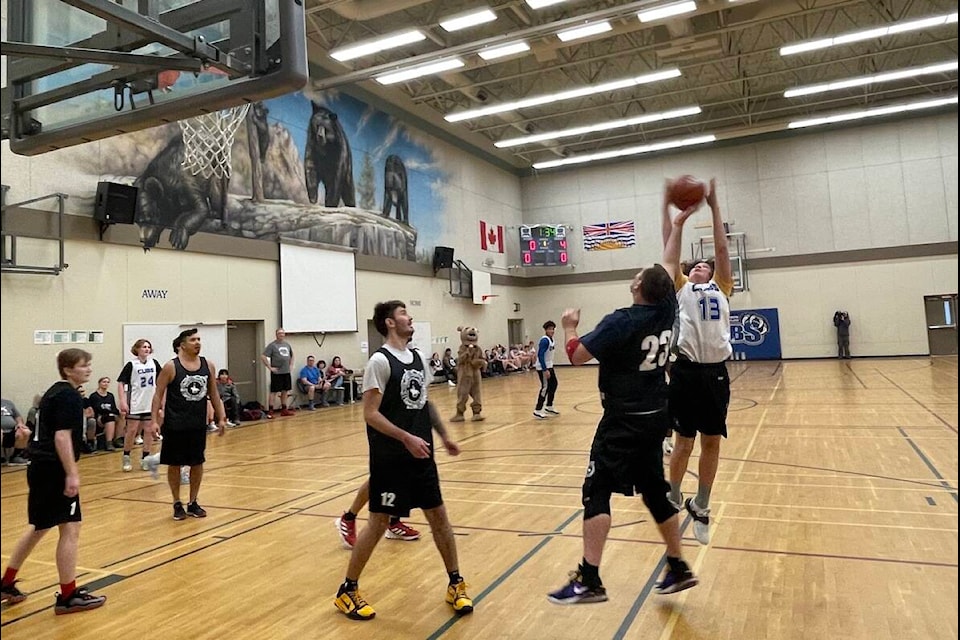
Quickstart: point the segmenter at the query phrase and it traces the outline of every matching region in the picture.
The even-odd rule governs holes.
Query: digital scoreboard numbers
[[[557,224],[545,224],[541,225],[520,225],[520,244],[521,266],[527,267],[538,266],[564,266],[568,264],[568,249],[565,226]]]

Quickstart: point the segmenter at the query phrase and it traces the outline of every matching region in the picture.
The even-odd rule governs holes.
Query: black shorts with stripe
[[[46,530],[64,523],[82,521],[79,494],[72,498],[64,495],[66,473],[59,461],[50,461],[34,460],[27,469],[27,480],[29,489],[28,500],[28,522],[38,530]]]
[[[726,418],[730,399],[730,381],[725,362],[704,364],[693,362],[681,356],[671,367],[669,392],[670,410],[676,431],[682,436],[692,438],[699,432],[705,435],[714,435],[727,436]]]

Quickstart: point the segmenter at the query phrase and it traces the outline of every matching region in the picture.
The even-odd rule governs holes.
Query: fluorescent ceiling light
[[[526,0],[526,3],[533,9],[538,9],[561,3],[567,0]]]
[[[854,112],[845,113],[791,122],[789,123],[788,128],[792,129],[830,124],[867,118],[883,116],[898,113],[933,108],[958,103],[958,97],[955,95],[948,98],[928,100],[904,104],[893,105]]]
[[[567,42],[606,32],[611,31],[612,27],[608,21],[601,21],[599,22],[591,23],[583,26],[561,31],[556,34],[561,41]]]
[[[914,68],[848,79],[834,82],[791,89],[784,92],[784,97],[789,98],[879,83],[893,81],[901,79],[950,71],[957,71],[959,62],[955,61]]]
[[[473,10],[468,13],[460,14],[442,19],[439,24],[445,31],[452,32],[464,29],[481,24],[497,20],[497,14],[487,7],[477,10]]]
[[[957,22],[957,12],[923,19],[889,25],[890,26],[872,28],[864,31],[854,32],[837,36],[785,46],[780,49],[780,55],[785,56],[828,47],[847,44],[868,39],[873,39],[904,32],[929,28]]]
[[[350,60],[424,40],[426,36],[418,30],[411,30],[352,45],[329,52],[331,57],[341,62]]]
[[[592,95],[632,87],[638,85],[678,77],[682,74],[675,67],[653,73],[591,86],[583,87],[562,92],[532,97],[516,101],[471,110],[452,113],[445,116],[445,120],[449,122],[456,122],[514,110]]]
[[[654,21],[695,11],[698,9],[695,1],[687,1],[685,2],[678,2],[641,11],[637,14],[640,21],[645,23]]]
[[[449,58],[434,62],[376,76],[375,80],[381,84],[386,85],[393,84],[428,75],[436,74],[454,69],[464,67],[464,62],[458,58]]]
[[[566,137],[571,137],[601,131],[637,125],[669,119],[700,114],[702,109],[698,106],[694,106],[665,112],[647,114],[635,117],[604,122],[561,130],[541,133],[523,137],[503,140],[496,142],[495,146],[499,148],[506,148]]]
[[[490,60],[515,54],[525,52],[530,50],[529,45],[523,41],[512,43],[479,51],[478,54],[483,60]]]
[[[578,164],[626,156],[636,155],[680,147],[703,144],[715,141],[716,137],[712,134],[701,136],[617,149],[593,154],[589,154],[561,159],[535,163],[531,166],[535,169],[543,169],[574,164]]]

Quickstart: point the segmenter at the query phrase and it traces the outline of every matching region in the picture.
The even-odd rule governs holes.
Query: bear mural
[[[232,175],[227,179],[198,177],[183,167],[184,139],[177,123],[102,140],[97,163],[77,161],[74,169],[81,174],[96,171],[98,179],[133,184],[139,188],[137,222],[144,249],[158,246],[169,231],[169,245],[179,250],[187,249],[191,237],[198,232],[268,240],[285,237],[355,248],[359,253],[412,261],[429,262],[445,224],[447,177],[432,150],[395,118],[345,95],[303,92],[252,104],[231,145]],[[365,194],[364,207],[356,206],[360,184]]]

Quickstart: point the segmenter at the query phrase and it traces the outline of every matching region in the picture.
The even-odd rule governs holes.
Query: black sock
[[[453,570],[455,571],[448,572],[450,583],[450,585],[456,585],[464,579],[460,575],[458,570]]]
[[[342,517],[343,521],[353,521],[356,519],[357,515],[351,511],[346,511]]]
[[[399,517],[395,516],[390,516],[389,526],[392,527],[399,523],[401,520]]]
[[[667,556],[667,560],[670,570],[676,572],[683,573],[681,572],[689,571],[689,567],[682,558],[674,557]]]
[[[583,578],[584,585],[591,587],[601,586],[602,583],[599,574],[599,567],[588,563],[584,557],[580,566],[580,570]]]
[[[339,589],[341,593],[349,591],[353,591],[357,590],[358,586],[358,581],[352,580],[345,578]]]

